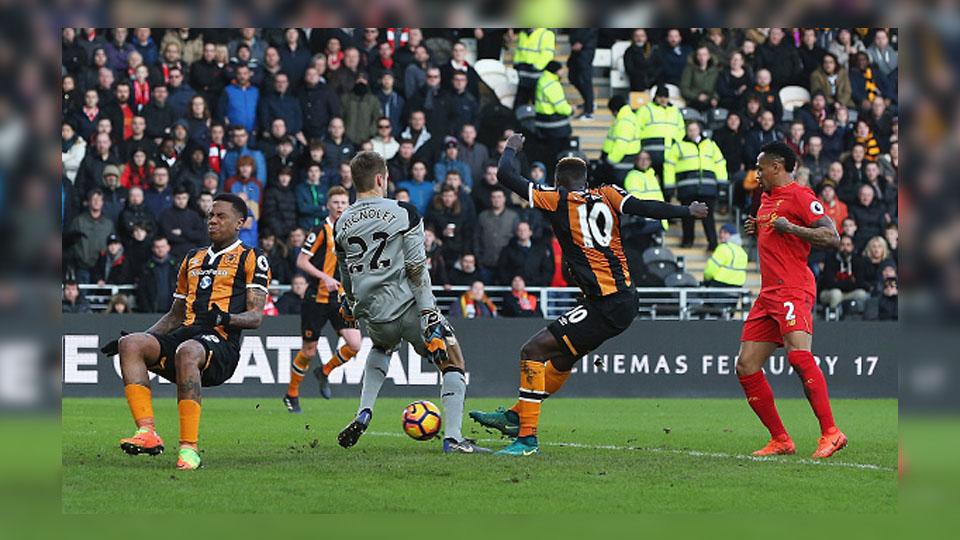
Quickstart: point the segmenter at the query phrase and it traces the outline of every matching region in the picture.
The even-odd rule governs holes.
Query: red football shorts
[[[772,342],[783,346],[783,335],[797,330],[813,334],[813,312],[815,296],[804,291],[778,291],[774,293],[761,293],[754,303],[744,324],[740,341]]]

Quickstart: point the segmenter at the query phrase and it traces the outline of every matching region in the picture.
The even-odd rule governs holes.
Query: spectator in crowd
[[[581,119],[586,120],[591,120],[595,109],[593,83],[593,63],[598,42],[599,30],[595,28],[570,29],[571,53],[567,63],[570,81],[580,94],[583,100]],[[479,94],[474,95],[479,99]]]
[[[131,120],[131,136],[122,142],[119,147],[119,158],[124,161],[129,161],[132,157],[134,152],[139,149],[144,151],[145,155],[149,158],[157,154],[158,148],[157,144],[146,133],[146,119],[141,116],[134,116]]]
[[[326,203],[326,193],[330,186],[325,183],[321,183],[322,171],[318,164],[313,163],[308,166],[306,180],[295,188],[298,222],[300,227],[307,230],[320,225],[327,216]]]
[[[452,91],[455,95],[457,92],[457,78],[458,74],[463,74],[463,91],[474,98],[474,102],[478,102],[480,96],[479,89],[480,78],[476,71],[467,61],[467,51],[466,47],[463,43],[458,41],[452,45],[450,60],[441,66],[441,78],[443,89],[447,91]],[[454,132],[459,132],[459,127],[457,127]]]
[[[335,36],[330,36],[325,45],[322,53],[330,72],[340,69],[344,57],[343,46],[341,39]],[[348,43],[350,42],[348,38]]]
[[[167,102],[168,92],[166,85],[154,85],[151,90],[151,100],[137,113],[145,118],[147,126],[146,134],[153,139],[156,144],[160,144],[162,138],[170,133],[170,129],[177,119],[176,114]]]
[[[286,73],[280,72],[274,79],[273,91],[263,96],[259,103],[258,124],[263,137],[270,138],[271,124],[277,119],[282,119],[286,128],[287,134],[292,135],[303,143],[307,141],[302,131],[303,115],[299,98],[291,94],[289,78]]]
[[[859,52],[854,56],[849,69],[852,99],[855,106],[862,109],[868,109],[872,101],[879,96],[887,98],[888,91],[881,75],[874,69],[866,52]]]
[[[461,128],[458,149],[458,159],[468,165],[471,179],[478,179],[482,177],[485,164],[490,160],[490,155],[488,147],[477,140],[477,130],[475,124],[467,123]]]
[[[520,317],[537,318],[544,317],[538,306],[538,301],[537,296],[526,291],[526,285],[523,278],[519,275],[512,278],[510,291],[504,293],[502,304],[503,308],[501,312],[504,317]]]
[[[794,84],[806,85],[807,81],[802,79],[803,72],[799,53],[792,43],[790,39],[786,39],[786,34],[781,27],[770,28],[767,40],[758,47],[757,54],[760,67],[769,71],[773,82],[766,83],[773,85],[771,89],[775,92],[784,86]],[[779,121],[781,113],[776,114]],[[758,83],[760,74],[758,70]]]
[[[357,195],[357,190],[352,178],[352,170],[348,161],[342,161],[338,168],[338,173],[334,179],[337,185],[344,188],[348,192],[350,205],[356,201]]]
[[[493,190],[499,187],[499,183],[496,177],[497,170],[497,166],[496,162],[488,161],[483,168],[482,180],[476,183],[471,191],[471,196],[476,210],[480,212],[490,208],[490,196]]]
[[[827,117],[827,103],[825,95],[822,91],[817,91],[812,93],[811,101],[801,106],[794,109],[794,118],[802,122],[806,133],[811,134],[819,133],[823,124]]]
[[[665,155],[664,178],[664,186],[671,190],[675,185],[678,200],[684,205],[688,205],[695,201],[704,201],[710,210],[702,222],[707,240],[707,251],[712,252],[717,246],[716,228],[713,215],[720,189],[728,184],[726,165],[723,155],[714,141],[702,135],[700,124],[696,121],[689,121],[686,127],[686,136],[681,140],[675,141]],[[693,246],[695,231],[695,220],[690,217],[682,219],[683,233],[681,247],[689,247]]]
[[[246,195],[246,200],[255,205],[254,214],[259,218],[259,207],[262,203],[264,186],[259,178],[254,176],[255,166],[254,159],[250,156],[241,156],[237,162],[237,174],[229,178],[224,184],[223,190],[228,193],[240,194],[242,193]]]
[[[215,194],[209,191],[201,191],[197,197],[197,209],[198,213],[202,219],[206,220],[209,216],[212,210]]]
[[[835,39],[828,47],[828,51],[836,57],[840,67],[845,70],[849,67],[851,57],[855,57],[857,53],[867,51],[859,37],[853,34],[851,30],[847,28],[839,28],[836,33]]]
[[[145,205],[155,220],[157,220],[163,211],[170,207],[172,203],[173,190],[170,184],[170,169],[165,165],[162,164],[155,167],[152,175],[149,190],[145,192],[144,197]]]
[[[506,207],[506,192],[497,185],[490,193],[489,209],[482,211],[479,215],[477,228],[475,252],[483,274],[489,282],[496,274],[501,251],[509,244],[520,222],[519,215],[512,209]]]
[[[841,236],[845,235],[855,239],[856,236],[857,226],[856,222],[854,218],[848,216],[848,217],[844,219],[841,225]]]
[[[92,311],[88,301],[79,289],[78,282],[73,279],[69,279],[64,282],[63,288],[62,307],[62,313],[71,313],[75,314],[82,313],[91,313]]]
[[[311,60],[311,54],[302,44],[300,31],[295,28],[287,28],[284,33],[284,43],[278,47],[279,56],[281,61],[282,71],[296,81],[301,80]]]
[[[477,97],[468,91],[468,81],[466,73],[459,71],[455,71],[452,75],[452,89],[449,94],[451,107],[451,122],[449,127],[450,133],[460,133],[465,124],[474,124],[478,121],[479,109],[480,105]]]
[[[458,286],[468,286],[481,279],[481,273],[477,267],[476,256],[472,253],[463,253],[455,262],[448,274],[451,285]]]
[[[86,199],[87,207],[85,212],[78,215],[70,225],[67,233],[77,237],[77,241],[73,244],[69,259],[73,263],[74,275],[80,283],[90,283],[90,273],[98,258],[101,249],[106,243],[107,237],[115,232],[114,223],[103,212],[103,193],[99,188],[95,188],[88,193]]]
[[[335,117],[330,120],[327,133],[323,139],[324,150],[328,165],[333,168],[338,168],[342,162],[348,162],[356,152],[355,143],[345,136],[345,124],[343,118]]]
[[[368,141],[377,134],[377,123],[382,114],[379,100],[374,96],[370,90],[366,74],[360,73],[357,78],[350,92],[342,96],[342,112],[347,140],[358,142]]]
[[[341,116],[340,100],[334,91],[327,83],[322,81],[319,71],[315,67],[311,67],[306,70],[303,91],[301,95],[301,109],[303,113],[303,132],[306,139],[310,140],[325,137],[331,119]]]
[[[270,267],[272,278],[281,284],[291,284],[292,274],[292,270],[288,263],[288,255],[286,247],[283,243],[277,242],[277,238],[273,231],[266,228],[261,228],[259,238],[259,246],[265,256],[267,257]]]
[[[238,47],[242,44],[246,46],[249,50],[252,58],[256,59],[259,62],[263,62],[267,44],[257,37],[257,29],[250,27],[240,28],[240,36],[228,43],[228,51],[231,57],[236,55]]]
[[[210,168],[207,159],[204,148],[196,146],[189,146],[187,152],[188,158],[178,164],[175,182],[187,186],[192,198],[195,198],[198,193],[203,190],[203,183],[205,175],[209,173],[216,175]]]
[[[876,97],[871,103],[869,114],[867,116],[866,121],[873,129],[882,153],[889,152],[889,149],[893,132],[894,116],[888,107],[884,98],[880,97]]]
[[[470,188],[473,184],[471,173],[469,165],[459,159],[459,145],[455,137],[447,137],[444,142],[444,153],[434,166],[434,177],[437,179],[444,179],[449,171],[457,171],[464,183]]]
[[[853,105],[851,83],[846,70],[840,67],[838,60],[832,53],[825,54],[819,67],[811,73],[809,83],[810,93],[821,93],[825,96],[827,104],[832,106],[837,102],[849,107]]]
[[[743,99],[748,89],[752,88],[754,82],[752,70],[746,66],[741,52],[733,52],[730,57],[728,68],[719,73],[717,77],[716,88],[718,105],[731,111],[740,110],[743,106]]]
[[[168,42],[162,49],[161,62],[150,67],[150,79],[156,83],[162,83],[169,86],[172,79],[171,72],[175,69],[183,71],[186,67],[182,59],[182,50],[180,45],[175,42]]]
[[[899,261],[898,255],[899,231],[897,223],[888,223],[884,230],[884,239],[886,240],[889,250],[891,258],[895,261]]]
[[[81,47],[77,38],[77,33],[75,28],[71,27],[64,27],[61,31],[61,49],[62,65],[68,73],[77,74],[87,62],[87,58],[86,51]]]
[[[129,297],[121,293],[118,293],[111,296],[106,309],[103,313],[110,314],[129,314],[131,309]]]
[[[365,66],[371,64],[373,60],[377,57],[379,40],[379,29],[375,28],[364,28],[355,30],[354,38],[359,40],[357,49],[360,54],[360,59],[361,65]]]
[[[679,29],[672,28],[667,31],[665,44],[653,50],[654,63],[659,69],[658,77],[656,82],[660,84],[665,83],[679,85],[688,57],[691,53],[691,47],[682,43],[682,37]]]
[[[72,120],[64,120],[62,123],[61,141],[62,145],[62,159],[63,173],[71,183],[75,182],[82,162],[86,153],[86,141],[80,137]]]
[[[779,122],[783,114],[783,107],[779,97],[778,88],[774,86],[771,71],[767,69],[759,69],[756,74],[756,81],[752,88],[747,91],[747,97],[756,96],[759,101],[763,109],[772,113],[776,122]]]
[[[446,261],[443,256],[440,242],[437,241],[436,234],[432,227],[428,226],[424,228],[424,245],[426,257],[426,263],[433,286],[441,286],[446,289],[450,289],[451,285],[447,272]]]
[[[414,144],[412,140],[406,139],[400,139],[397,152],[392,159],[387,161],[389,177],[393,182],[398,182],[411,177],[411,170],[414,160]]]
[[[897,205],[897,189],[895,184],[887,181],[887,179],[880,175],[880,168],[878,162],[867,162],[864,167],[865,175],[865,183],[874,189],[875,197],[888,214],[895,214]]]
[[[224,73],[225,66],[219,65],[216,59],[216,44],[208,42],[204,44],[201,59],[191,64],[189,72],[190,86],[202,96],[207,103],[218,103],[221,94],[227,82]]]
[[[124,81],[120,81],[114,85],[114,103],[109,104],[105,111],[105,118],[110,119],[112,129],[111,133],[114,144],[119,145],[124,139],[129,138],[132,134],[132,119],[135,114],[134,110],[131,106],[130,82]],[[141,95],[149,96],[149,91],[144,89]]]
[[[882,236],[884,226],[890,221],[890,217],[883,205],[877,198],[873,187],[867,184],[863,184],[859,186],[857,203],[849,207],[849,215],[856,221],[857,229],[855,240],[858,249],[862,248],[870,239]]]
[[[120,161],[108,134],[101,133],[96,135],[92,149],[88,147],[80,164],[75,183],[81,196],[85,196],[89,191],[102,185],[103,172],[107,165],[119,165]]]
[[[810,81],[811,74],[821,66],[821,63],[826,52],[817,42],[817,33],[815,28],[804,28],[802,31],[801,44],[797,50],[800,58],[801,68],[801,73],[798,79],[797,84],[804,86]]]
[[[287,249],[289,256],[288,261],[290,268],[296,268],[297,260],[306,240],[306,232],[303,228],[297,227],[288,235],[287,244]]]
[[[144,264],[143,273],[138,281],[137,296],[136,304],[139,312],[148,313],[165,313],[169,310],[173,300],[173,294],[176,290],[179,263],[170,256],[170,244],[164,236],[156,236],[152,241],[151,252],[153,256]]]
[[[774,142],[783,140],[784,136],[775,126],[775,118],[772,112],[765,110],[760,114],[758,125],[746,135],[744,150],[744,164],[751,169],[756,167],[756,159],[764,145]]]
[[[224,155],[221,163],[220,172],[220,179],[225,180],[237,174],[237,166],[240,158],[246,156],[252,157],[254,163],[254,169],[253,176],[259,179],[267,177],[267,170],[265,157],[261,151],[249,146],[249,132],[241,126],[233,125],[230,129],[232,146]]]
[[[396,78],[394,74],[390,72],[384,72],[379,78],[379,86],[374,94],[380,103],[381,114],[388,119],[391,125],[391,135],[395,137],[400,135],[402,120],[402,115],[406,102],[405,98],[396,91],[395,84]]]
[[[180,185],[174,191],[172,205],[161,213],[158,220],[160,234],[168,239],[172,258],[178,262],[192,249],[196,248],[207,239],[205,222],[196,211],[189,207],[190,197],[189,191],[186,186]]]
[[[308,287],[307,278],[303,275],[298,273],[292,277],[290,290],[284,292],[276,302],[276,307],[280,315],[300,315],[302,302]]]
[[[396,77],[398,67],[393,57],[393,47],[385,41],[378,44],[376,48],[376,55],[370,58],[368,65],[368,70],[372,79],[378,81],[385,75],[389,75]]]
[[[267,184],[268,186],[275,182],[278,174],[281,169],[286,168],[294,169],[298,166],[297,163],[298,158],[296,141],[291,135],[285,135],[277,140],[273,148],[273,152],[267,159]],[[277,121],[282,124],[282,119]]]
[[[133,228],[138,225],[151,232],[155,230],[155,219],[153,215],[144,203],[144,192],[142,188],[136,186],[129,189],[125,206],[118,219],[116,227],[120,235],[125,239],[129,239],[132,234]]]
[[[855,253],[853,237],[842,236],[839,249],[834,252],[828,253],[820,277],[818,286],[820,303],[835,310],[843,302],[852,300],[861,303],[865,302],[869,296],[870,284],[859,280],[865,277],[862,258]]]
[[[741,240],[734,224],[727,223],[720,228],[719,237],[719,244],[712,253],[705,266],[702,285],[706,287],[742,287],[746,284],[748,261],[748,256],[741,246]]]
[[[109,165],[104,168],[102,184],[103,198],[103,213],[109,220],[115,223],[124,207],[127,199],[128,190],[122,187],[120,183],[119,172],[119,168],[114,165]]]
[[[462,209],[465,214],[465,219],[470,223],[476,225],[477,212],[472,200],[469,195],[469,192],[463,183],[462,177],[458,171],[450,170],[445,175],[441,189],[446,186],[452,186],[456,192]]]
[[[879,143],[871,128],[870,124],[864,119],[858,119],[855,125],[854,140],[855,144],[861,144],[864,148],[864,159],[868,162],[874,162],[880,154],[880,148]]]
[[[795,120],[790,125],[785,142],[794,152],[799,157],[804,156],[806,152],[806,146],[805,131],[803,123],[799,120]]]
[[[734,204],[742,207],[744,200],[742,184],[745,174],[746,167],[744,161],[743,150],[745,142],[745,133],[739,113],[731,111],[728,115],[723,126],[714,131],[713,138],[726,160],[727,174],[734,191]]]
[[[458,196],[457,190],[454,186],[444,185],[440,193],[435,196],[426,213],[425,221],[437,231],[442,242],[444,258],[448,260],[455,260],[472,244],[474,236],[473,224],[467,219],[468,215],[463,209]]]
[[[409,28],[406,32],[402,31],[399,32],[400,39],[391,41],[388,36],[388,43],[393,44],[395,52],[394,56],[399,68],[400,82],[407,67],[415,61],[416,49],[423,45],[423,31],[419,28]],[[486,32],[482,32],[484,36],[477,39],[485,42],[492,38],[493,34]],[[503,46],[502,39],[495,55],[499,60],[500,54],[500,50]],[[408,37],[404,42],[403,38],[404,34]],[[501,40],[504,34],[500,33]]]
[[[871,63],[876,66],[880,74],[886,78],[898,69],[898,55],[897,50],[890,46],[889,37],[887,30],[881,28],[876,31],[873,38],[873,44],[866,51]]]
[[[404,97],[409,102],[416,95],[426,83],[426,71],[428,67],[430,59],[430,55],[428,49],[423,45],[419,45],[414,47],[413,63],[408,64],[404,71],[403,81]]]
[[[837,120],[833,117],[828,117],[823,120],[819,134],[823,142],[823,155],[825,159],[831,162],[840,160],[841,156],[845,148],[845,131],[839,127]]]
[[[376,120],[377,135],[371,140],[374,151],[381,155],[384,159],[388,161],[394,158],[399,150],[401,144],[392,136],[392,128],[390,119],[385,116],[381,116]]]
[[[852,147],[848,157],[843,161],[844,176],[844,180],[838,188],[838,194],[842,200],[848,204],[852,204],[857,195],[857,188],[866,181],[866,175],[865,166],[867,162],[865,158],[866,153],[865,148],[862,144],[856,143]]]
[[[890,320],[894,321],[898,320],[898,284],[896,267],[890,266],[885,266],[882,272],[882,282],[881,289],[877,297],[878,301],[877,320]]]
[[[223,116],[224,122],[232,126],[241,126],[248,132],[253,133],[257,126],[257,110],[260,97],[259,89],[251,84],[251,69],[246,66],[239,66],[236,70],[235,82],[226,86],[220,100],[219,109]]]
[[[882,285],[882,273],[884,268],[888,266],[896,267],[896,263],[890,257],[890,253],[886,242],[882,236],[874,236],[868,241],[863,249],[862,256],[863,256],[862,275],[858,276],[858,280],[868,287],[867,291],[873,295],[877,294],[881,291]]]
[[[150,28],[141,27],[134,29],[132,42],[135,49],[142,56],[144,65],[153,65],[157,63],[159,56],[157,45],[153,40],[151,36],[151,32]]]
[[[177,43],[180,47],[183,63],[192,64],[199,60],[202,56],[203,50],[203,38],[201,34],[194,29],[188,28],[167,29],[161,41],[162,48],[171,42]]]
[[[362,71],[360,51],[355,47],[351,46],[344,49],[344,54],[342,65],[337,69],[328,75],[328,80],[334,91],[337,95],[342,97],[353,91],[353,87],[359,77],[363,74],[366,81],[366,74]]]
[[[822,153],[823,145],[821,137],[816,135],[807,138],[806,151],[801,160],[803,166],[810,170],[811,180],[811,184],[815,187],[819,185],[827,175],[827,171],[830,163],[824,158]]]
[[[135,51],[133,44],[128,41],[129,33],[128,28],[116,28],[111,31],[112,37],[110,41],[104,46],[104,50],[107,56],[107,66],[111,69],[118,72],[125,70],[128,64],[128,58],[130,54]]]
[[[408,123],[407,127],[401,134],[401,139],[413,140],[414,159],[422,160],[429,165],[434,161],[438,142],[427,128],[426,123],[426,116],[422,110],[412,110],[408,116]]]
[[[720,70],[706,46],[701,44],[689,58],[683,70],[680,82],[681,95],[686,102],[687,106],[703,112],[718,105],[717,82]]]
[[[848,217],[848,208],[846,204],[838,199],[836,193],[836,182],[830,179],[826,179],[820,184],[818,189],[821,201],[824,207],[824,213],[833,220],[839,232],[841,232],[843,221]]]
[[[553,274],[553,254],[551,249],[548,245],[533,241],[533,234],[530,224],[526,222],[520,222],[516,229],[516,236],[501,250],[498,265],[498,283],[505,284],[509,283],[513,276],[522,276],[525,281],[533,286],[547,286]]]
[[[434,186],[432,182],[427,181],[428,174],[426,164],[422,161],[416,160],[411,167],[411,176],[406,180],[397,183],[397,187],[407,191],[409,195],[411,204],[413,204],[422,215],[426,214],[434,196]]]
[[[106,241],[106,249],[100,252],[100,256],[91,270],[91,282],[101,286],[106,284],[115,285],[130,284],[134,283],[130,266],[124,254],[124,248],[119,236],[110,233]]]
[[[743,108],[740,112],[745,131],[749,131],[758,126],[760,116],[763,111],[760,101],[760,98],[756,95],[748,92],[744,99],[745,103]]]
[[[292,184],[293,172],[291,168],[285,167],[280,169],[275,182],[270,182],[265,191],[261,216],[264,229],[274,232],[279,238],[285,238],[297,225],[297,204],[296,195]]]
[[[450,315],[455,318],[473,319],[476,318],[494,318],[498,316],[497,308],[490,298],[485,294],[483,281],[476,281],[471,284],[470,289],[461,295],[458,301],[454,302],[450,310]]]

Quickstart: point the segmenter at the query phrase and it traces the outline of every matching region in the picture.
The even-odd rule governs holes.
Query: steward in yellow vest
[[[651,165],[651,160],[648,152],[641,152],[637,158],[635,168],[629,171],[626,177],[624,184],[625,189],[632,195],[637,198],[643,200],[653,200],[664,202],[663,194],[659,182]],[[663,231],[667,231],[669,227],[669,221],[665,219],[660,221],[660,225]]]
[[[601,158],[613,171],[613,175],[617,182],[622,182],[633,167],[640,149],[640,141],[637,133],[636,114],[622,96],[615,96],[609,99],[610,112],[616,117],[608,132],[602,148]]]
[[[523,30],[519,33],[513,59],[513,64],[518,73],[519,81],[515,103],[515,107],[528,104],[533,101],[536,84],[547,64],[553,60],[556,48],[556,34],[548,28],[529,28]]]
[[[653,166],[659,177],[663,179],[662,170],[665,151],[669,149],[674,141],[684,137],[684,121],[680,110],[670,103],[668,90],[665,84],[659,84],[653,101],[639,108],[636,113],[637,119],[637,131],[642,150],[649,152],[653,161]]]
[[[731,241],[731,237],[737,232],[732,224],[725,224],[720,231],[719,237],[720,243],[710,257],[704,270],[703,287],[744,287],[746,280],[748,258],[747,254],[739,244]]]

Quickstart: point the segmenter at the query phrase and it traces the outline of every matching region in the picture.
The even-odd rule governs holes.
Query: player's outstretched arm
[[[530,182],[524,179],[521,175],[515,164],[515,155],[523,148],[524,137],[519,134],[513,134],[506,140],[506,147],[499,161],[497,176],[499,183],[503,186],[524,198],[528,198]]]
[[[653,200],[642,200],[632,196],[625,199],[621,211],[626,214],[656,219],[665,219],[691,217],[702,219],[707,216],[707,208],[706,204],[698,202],[694,202],[687,206],[675,205]]]
[[[169,311],[165,314],[152,326],[145,332],[159,335],[164,335],[180,327],[186,318],[186,302],[184,298],[174,298],[172,305]]]
[[[812,227],[806,227],[794,224],[784,217],[780,217],[774,221],[773,226],[775,230],[781,233],[791,234],[800,238],[809,243],[814,247],[825,249],[838,249],[840,245],[840,238],[833,220],[828,216],[823,216],[812,224]]]

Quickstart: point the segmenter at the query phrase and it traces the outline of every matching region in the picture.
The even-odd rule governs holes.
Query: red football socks
[[[806,396],[820,424],[822,434],[827,434],[835,425],[829,400],[827,385],[823,374],[810,351],[795,350],[788,353],[788,360],[800,377],[802,381]]]
[[[787,434],[775,405],[773,392],[762,370],[753,374],[739,377],[739,381],[744,390],[748,403],[764,425],[769,431],[772,437],[776,438]]]

